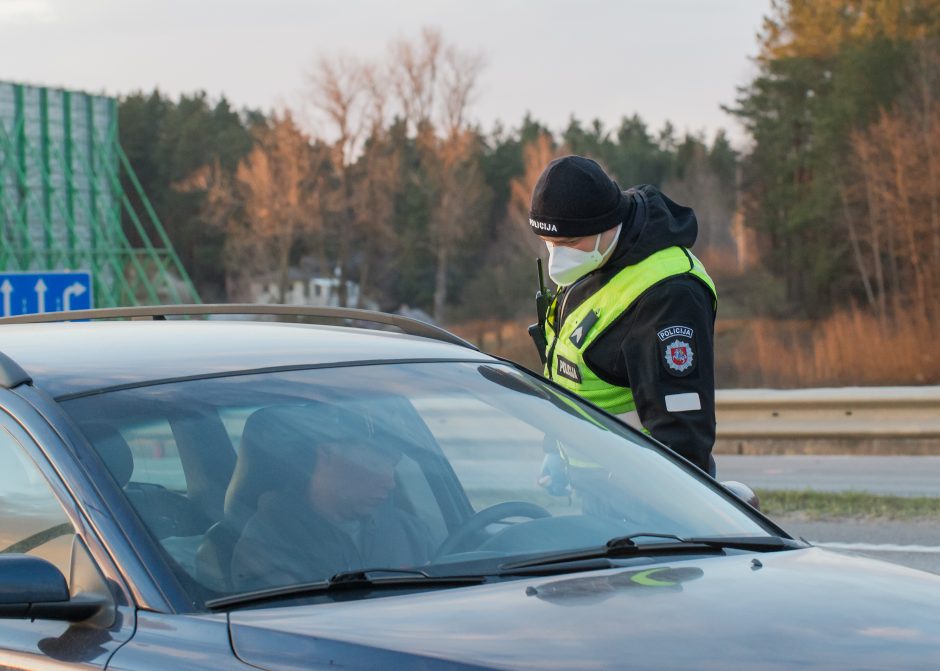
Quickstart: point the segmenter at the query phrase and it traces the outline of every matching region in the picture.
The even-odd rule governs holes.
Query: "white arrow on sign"
[[[45,307],[45,295],[47,290],[47,286],[41,277],[34,287],[37,297],[37,307],[38,305],[37,313],[41,314],[46,312]]]
[[[83,295],[87,291],[87,287],[77,282],[66,288],[63,294],[63,311],[71,311],[71,298]]]
[[[11,295],[13,291],[13,287],[8,278],[0,286],[0,292],[3,296],[3,316],[12,316],[11,307]]]

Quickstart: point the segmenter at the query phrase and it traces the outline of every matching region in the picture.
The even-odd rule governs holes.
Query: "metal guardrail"
[[[925,387],[863,387],[790,390],[744,389],[718,391],[716,397],[717,439],[746,440],[785,439],[940,439],[940,386]]]

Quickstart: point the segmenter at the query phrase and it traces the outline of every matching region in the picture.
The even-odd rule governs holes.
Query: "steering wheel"
[[[486,526],[504,519],[515,517],[522,517],[533,519],[551,517],[551,513],[540,505],[524,501],[506,501],[482,509],[471,516],[444,540],[437,552],[437,558],[453,553],[466,545],[469,539],[483,530]]]

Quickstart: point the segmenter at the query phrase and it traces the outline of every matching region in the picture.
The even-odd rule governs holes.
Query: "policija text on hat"
[[[642,429],[708,473],[716,473],[711,453],[715,435],[713,341],[717,299],[716,287],[697,258],[689,250],[697,238],[698,225],[693,209],[676,204],[653,186],[641,185],[623,191],[594,160],[578,156],[564,156],[548,164],[533,190],[529,220],[532,231],[546,243],[549,251],[548,275],[559,287],[551,299],[540,303],[539,323],[530,329],[545,365],[545,374],[562,386]]]

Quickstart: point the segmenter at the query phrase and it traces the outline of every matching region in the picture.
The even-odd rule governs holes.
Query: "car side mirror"
[[[759,498],[755,492],[748,486],[740,482],[734,481],[724,481],[720,484],[734,495],[755,509],[760,511],[760,503]]]
[[[21,554],[0,554],[0,619],[44,619],[77,622],[86,620],[96,615],[107,604],[96,595],[71,597],[65,578],[59,569],[49,562],[36,556]]]

